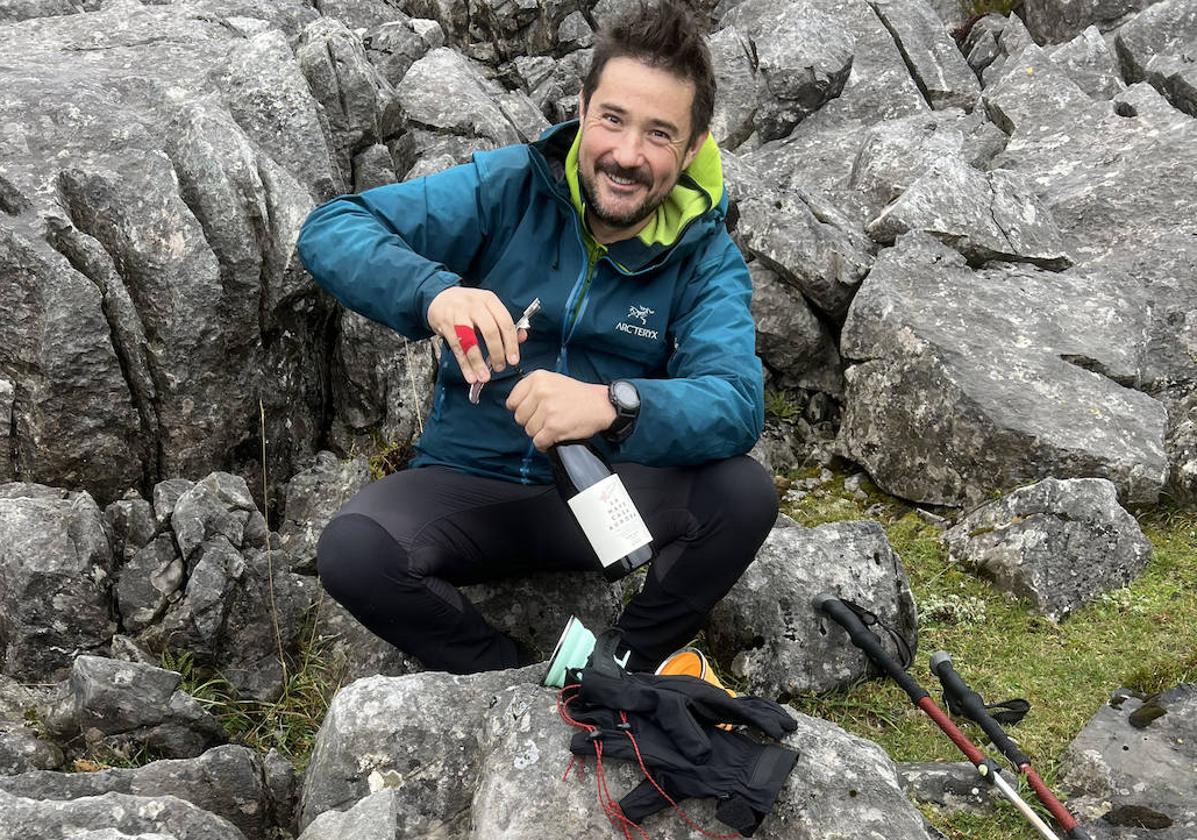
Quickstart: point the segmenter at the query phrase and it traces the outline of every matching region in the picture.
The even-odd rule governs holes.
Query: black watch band
[[[619,445],[631,435],[640,410],[640,400],[638,391],[629,380],[614,380],[608,387],[608,397],[616,412],[615,420],[603,433],[604,439],[613,444]]]

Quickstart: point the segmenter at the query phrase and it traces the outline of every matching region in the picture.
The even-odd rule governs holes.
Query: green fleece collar
[[[687,224],[721,202],[724,186],[720,153],[713,136],[709,135],[706,140],[669,195],[657,210],[652,220],[636,235],[645,246],[669,247],[675,243]],[[565,162],[565,174],[573,205],[581,218],[585,220],[585,203],[580,187],[578,173],[578,160],[582,131],[580,124]],[[584,224],[590,244],[597,245],[589,234]],[[600,253],[604,250],[600,244]]]

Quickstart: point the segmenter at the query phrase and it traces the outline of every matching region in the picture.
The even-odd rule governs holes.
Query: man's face
[[[688,148],[691,126],[690,111],[695,91],[694,83],[625,56],[607,62],[589,104],[579,102],[582,137],[579,152],[579,175],[588,199],[588,220],[595,236],[604,243],[629,238],[637,233],[672,190],[684,168],[688,166],[706,138],[705,132]]]

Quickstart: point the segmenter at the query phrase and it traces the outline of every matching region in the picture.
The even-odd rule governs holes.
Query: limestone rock
[[[62,767],[64,760],[62,750],[55,744],[40,739],[33,730],[27,727],[0,721],[0,777],[9,776],[35,770],[53,770]]]
[[[1152,547],[1133,517],[1118,504],[1114,485],[1103,479],[1078,478],[1063,481],[1049,478],[973,510],[943,535],[951,557],[993,580],[999,588],[1030,600],[1039,611],[1057,621],[1101,594],[1130,584],[1142,571],[1152,555]]]
[[[95,736],[93,740],[106,739],[111,745],[132,744],[148,746],[158,754],[174,758],[190,758],[225,740],[225,733],[217,721],[193,698],[178,689],[181,677],[178,673],[146,665],[93,656],[80,656],[74,661],[69,679],[61,687],[51,706],[44,707],[42,715],[48,730],[65,739],[87,732]]]
[[[391,330],[349,310],[340,314],[340,331],[331,359],[333,375],[332,394],[336,409],[330,432],[330,442],[342,452],[374,451],[380,439],[387,445],[405,446],[413,442],[422,430],[423,419],[430,411],[436,366],[431,341],[411,341]]]
[[[321,532],[334,515],[361,489],[371,480],[369,464],[366,458],[360,456],[348,461],[341,461],[331,452],[324,451],[317,454],[314,464],[291,479],[286,488],[285,519],[279,530],[279,545],[294,562],[293,570],[309,574],[315,572],[316,548]]]
[[[351,831],[366,837],[427,833],[445,837],[509,840],[541,836],[602,837],[611,829],[594,799],[593,766],[562,781],[562,770],[570,764],[569,731],[555,709],[556,692],[535,685],[537,668],[462,677],[437,674],[359,680],[338,693],[321,730],[305,780],[301,821],[304,840],[320,840]],[[795,714],[799,728],[783,742],[800,750],[800,759],[762,831],[779,840],[830,840],[848,831],[854,838],[927,840],[919,814],[902,795],[892,763],[878,746],[849,735],[827,722]],[[690,838],[691,829],[667,812],[645,819],[645,830],[664,840]],[[634,787],[640,772],[628,763],[604,762],[611,793],[617,797]],[[685,808],[700,825],[716,829],[713,801],[686,801]],[[525,807],[531,795],[538,807]]]
[[[799,387],[837,395],[842,391],[842,366],[835,342],[828,328],[815,314],[797,289],[780,281],[777,275],[755,260],[749,267],[753,283],[752,310],[757,332],[757,352],[775,374],[778,384],[786,388]]]
[[[30,838],[91,837],[93,832],[106,840],[126,840],[131,837],[141,840],[248,840],[232,823],[173,796],[141,797],[115,793],[66,801],[42,800],[15,796],[0,790],[0,812],[6,816],[0,824],[0,840],[26,840]]]
[[[911,71],[918,88],[932,108],[957,107],[970,111],[981,89],[977,79],[933,8],[923,0],[867,0],[893,37]]]
[[[269,840],[275,824],[272,797],[263,782],[263,766],[258,754],[243,746],[226,745],[213,748],[197,757],[184,760],[160,760],[135,768],[115,768],[89,773],[31,772],[0,779],[0,792],[35,800],[63,802],[113,795],[158,799],[165,797],[176,798],[212,815],[220,817],[237,827],[247,840]]]
[[[1148,317],[1134,288],[1123,275],[1100,267],[1056,273],[1002,264],[971,272],[960,255],[926,235],[911,233],[882,254],[854,302],[841,336],[841,352],[856,364],[847,371],[846,408],[840,434],[841,445],[888,491],[919,502],[942,504],[978,502],[992,490],[1012,487],[1047,477],[1106,477],[1115,483],[1124,501],[1153,501],[1167,478],[1164,438],[1166,413],[1159,403],[1132,387],[1143,382]]]
[[[816,612],[811,599],[825,591],[834,591],[872,611],[915,649],[917,639],[914,601],[902,562],[890,547],[883,531],[876,522],[842,522],[806,529],[782,516],[762,547],[756,559],[725,598],[712,611],[706,633],[714,655],[744,681],[748,693],[774,698],[841,687],[867,674],[868,662],[838,626]]]
[[[755,55],[757,77],[756,110],[752,117],[752,123],[761,140],[766,141],[786,137],[797,124],[841,92],[852,68],[853,43],[847,28],[833,17],[810,4],[789,3],[781,5],[763,0],[744,0],[721,19],[721,27],[733,27],[747,38]]]
[[[1146,80],[1159,90],[1177,108],[1192,116],[1197,116],[1197,66],[1193,63],[1197,46],[1197,7],[1184,0],[1164,0],[1141,13],[1118,32],[1114,42],[1124,75],[1129,84]]]
[[[721,150],[736,150],[753,132],[753,119],[758,106],[757,100],[756,63],[753,57],[753,44],[733,26],[725,26],[709,38],[709,47],[717,85],[715,106],[710,129]]]
[[[1069,40],[1091,25],[1095,25],[1103,32],[1114,28],[1137,12],[1160,0],[1024,0],[1023,12],[1029,30],[1038,43],[1061,43]]]
[[[33,682],[51,681],[68,668],[75,653],[102,650],[117,629],[110,616],[112,556],[102,512],[88,493],[53,492],[35,485],[0,484],[0,671]]]
[[[1186,683],[1144,700],[1119,689],[1068,747],[1062,760],[1064,786],[1074,792],[1069,805],[1095,822],[1084,825],[1097,837],[1127,840],[1180,840],[1192,836],[1197,820],[1197,778],[1192,771],[1197,751],[1197,686]]]
[[[725,177],[738,212],[734,235],[741,248],[798,290],[817,307],[836,321],[841,320],[861,279],[872,263],[871,243],[852,223],[827,206],[798,190],[772,188],[753,167],[737,160],[729,154],[724,156]]]
[[[1050,58],[1064,69],[1073,82],[1093,99],[1110,99],[1125,88],[1116,60],[1105,40],[1095,26],[1090,26],[1070,41],[1049,51]]]
[[[878,242],[891,244],[897,236],[912,230],[924,231],[957,250],[972,264],[995,260],[1030,263],[1052,270],[1061,270],[1072,265],[1072,259],[1064,252],[1062,236],[1050,212],[1020,175],[1004,171],[982,172],[953,157],[944,157],[937,161],[869,225],[868,232]]]

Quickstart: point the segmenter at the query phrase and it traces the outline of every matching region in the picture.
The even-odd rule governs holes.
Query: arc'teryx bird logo
[[[626,317],[630,319],[634,318],[640,321],[641,325],[646,325],[647,317],[655,313],[655,310],[642,306],[631,306]]]
[[[647,318],[655,313],[654,309],[644,306],[634,306],[629,307],[628,313],[626,317],[629,321],[633,319],[639,321],[641,326],[624,322],[617,323],[616,330],[650,340],[657,340],[659,335],[658,330],[646,329]]]

